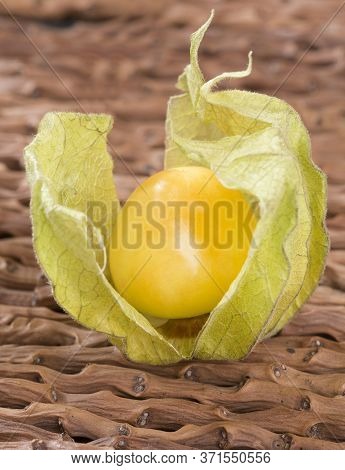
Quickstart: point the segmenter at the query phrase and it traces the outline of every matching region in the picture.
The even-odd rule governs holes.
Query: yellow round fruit
[[[133,192],[118,215],[113,232],[109,254],[110,271],[115,288],[124,298],[142,314],[166,319],[189,318],[210,312],[220,301],[239,272],[247,256],[256,222],[250,207],[240,191],[228,189],[222,185],[212,171],[203,167],[190,166],[171,169],[159,172],[149,178]]]

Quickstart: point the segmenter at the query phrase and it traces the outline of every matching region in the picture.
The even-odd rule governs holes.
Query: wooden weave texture
[[[341,0],[306,0],[160,1],[92,0],[38,2],[33,0],[13,0],[6,2],[16,18],[0,6],[0,276],[0,448],[147,449],[236,449],[336,449],[345,447],[345,99],[345,11],[336,12]],[[328,175],[329,186],[328,223],[332,247],[321,284],[313,296],[291,323],[277,336],[259,345],[245,361],[234,363],[185,363],[169,367],[140,366],[129,362],[100,334],[88,332],[59,310],[34,258],[28,209],[29,191],[23,170],[22,149],[31,140],[43,113],[54,110],[112,113],[117,123],[110,137],[111,145],[124,161],[116,160],[116,182],[123,201],[137,184],[131,172],[140,180],[162,168],[164,147],[164,122],[167,98],[175,92],[175,79],[188,61],[189,35],[207,18],[211,7],[216,8],[216,16],[202,47],[201,64],[207,78],[227,70],[244,69],[249,49],[254,51],[254,72],[249,78],[234,81],[233,86],[281,96],[300,112],[311,134],[314,159]]]

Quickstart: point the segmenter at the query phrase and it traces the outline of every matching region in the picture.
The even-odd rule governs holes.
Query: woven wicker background
[[[6,3],[12,12],[0,1],[0,270],[0,448],[62,448],[179,449],[202,448],[217,449],[240,448],[265,449],[345,449],[345,98],[345,10],[338,11],[340,0],[266,0],[200,1],[52,0],[45,2],[30,0],[12,0]],[[328,223],[332,247],[322,282],[309,302],[280,335],[258,346],[245,361],[237,363],[187,363],[161,368],[136,365],[128,362],[98,333],[90,334],[58,309],[34,259],[28,210],[29,192],[23,171],[22,149],[31,140],[42,114],[51,110],[107,112],[115,115],[116,125],[110,137],[111,145],[125,161],[116,163],[118,189],[123,200],[137,184],[132,172],[140,179],[162,168],[166,99],[175,92],[175,79],[188,61],[189,35],[207,18],[211,7],[216,8],[216,16],[202,47],[201,63],[206,77],[245,66],[249,49],[254,50],[254,70],[251,77],[234,82],[235,86],[276,95],[285,99],[299,111],[311,133],[314,159],[327,172],[329,179],[329,200]]]

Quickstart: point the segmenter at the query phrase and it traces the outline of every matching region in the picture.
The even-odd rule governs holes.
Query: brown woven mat
[[[1,6],[0,29],[0,324],[0,448],[101,448],[140,449],[241,448],[270,449],[283,448],[332,449],[345,447],[345,117],[344,92],[345,53],[344,10],[336,14],[340,0],[312,2],[299,0],[182,1],[56,1],[13,0],[8,2],[20,25]],[[125,166],[142,178],[162,168],[166,100],[174,92],[175,79],[188,61],[189,35],[208,17],[210,5],[216,7],[216,17],[202,48],[201,63],[207,77],[231,69],[244,68],[250,48],[254,50],[254,71],[251,77],[233,82],[234,86],[271,93],[276,92],[300,111],[311,133],[314,158],[329,176],[329,208],[328,219],[332,248],[322,283],[310,301],[280,335],[261,344],[244,362],[215,364],[195,362],[160,368],[130,364],[98,332],[91,335],[58,309],[34,259],[31,245],[28,209],[29,193],[23,172],[22,149],[31,139],[44,112],[52,110],[102,111],[115,115],[116,125],[110,138],[112,145],[127,163],[116,162],[116,180],[123,200],[137,183]]]

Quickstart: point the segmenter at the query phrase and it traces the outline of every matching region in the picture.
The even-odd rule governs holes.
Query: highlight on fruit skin
[[[328,247],[328,240],[324,222],[326,210],[326,177],[312,162],[309,135],[296,111],[283,101],[266,95],[234,89],[216,89],[221,80],[248,76],[252,66],[250,53],[248,67],[243,71],[224,73],[206,82],[199,65],[198,50],[214,13],[191,37],[190,62],[176,82],[181,93],[169,99],[166,122],[165,172],[150,177],[144,185],[149,198],[157,200],[157,186],[164,181],[160,197],[163,205],[174,198],[163,191],[165,186],[177,192],[177,199],[184,199],[188,188],[192,200],[205,198],[208,204],[217,198],[238,202],[255,214],[246,244],[240,253],[235,244],[221,255],[210,246],[201,252],[195,247],[189,252],[187,240],[182,236],[183,255],[179,258],[169,245],[144,257],[148,244],[131,252],[113,244],[114,238],[122,239],[121,227],[128,227],[123,218],[136,198],[144,208],[147,202],[139,187],[121,211],[113,179],[112,162],[107,150],[107,135],[112,127],[112,117],[103,114],[49,113],[42,118],[35,140],[25,149],[25,165],[32,192],[30,208],[33,228],[33,244],[40,264],[51,285],[57,303],[77,321],[87,327],[104,333],[133,361],[154,364],[169,364],[188,359],[236,360],[245,357],[258,342],[276,333],[292,318],[316,287],[323,271]],[[233,218],[222,215],[218,226],[234,228],[240,219],[234,209]],[[213,175],[197,196],[193,192],[208,171]],[[219,295],[200,269],[202,265],[220,287]],[[188,175],[188,186],[182,177],[174,178],[176,173]],[[176,225],[174,216],[166,223],[168,227]],[[133,227],[125,230],[130,239]],[[188,226],[182,234],[192,232]],[[170,234],[164,241],[173,240]]]
[[[140,312],[147,315],[167,319],[192,317],[208,313],[218,304],[239,272],[247,256],[255,223],[255,218],[248,203],[239,191],[225,188],[210,169],[199,166],[187,166],[162,171],[150,177],[134,191],[117,217],[109,251],[109,265],[114,285],[124,298]]]

